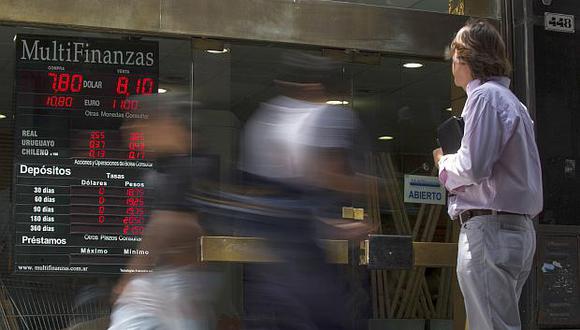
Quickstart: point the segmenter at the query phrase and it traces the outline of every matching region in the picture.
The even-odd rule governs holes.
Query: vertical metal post
[[[512,35],[511,46],[513,50],[512,54],[513,74],[513,88],[514,92],[527,107],[531,115],[535,120],[536,111],[535,104],[535,82],[534,59],[534,37],[533,33],[534,27],[533,0],[502,0],[508,3],[511,10],[511,23]]]
[[[533,0],[502,0],[502,27],[505,26],[503,30],[513,68],[512,79],[512,89],[521,102],[526,105],[532,117],[535,121],[536,113],[535,90],[534,51],[534,27]],[[522,326],[523,329],[537,329],[536,319],[537,311],[537,277],[534,270],[537,269],[535,262],[531,273],[523,290],[520,302],[520,311]],[[535,227],[537,227],[537,220],[534,220]]]

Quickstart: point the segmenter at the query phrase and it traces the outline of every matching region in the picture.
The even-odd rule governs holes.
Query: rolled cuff
[[[446,161],[449,161],[451,155],[444,155],[439,161],[438,165],[439,169],[439,180],[445,187],[450,193],[462,192],[465,190],[465,186],[458,182],[458,180],[455,180],[451,174],[450,176],[445,168]]]

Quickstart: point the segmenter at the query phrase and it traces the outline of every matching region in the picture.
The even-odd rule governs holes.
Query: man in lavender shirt
[[[451,45],[452,69],[455,84],[467,92],[467,100],[462,113],[465,123],[465,131],[458,153],[443,155],[441,148],[433,151],[434,160],[439,168],[439,178],[449,192],[449,215],[462,224],[458,245],[457,276],[464,297],[469,330],[506,329],[521,329],[518,305],[523,286],[531,270],[536,243],[535,232],[532,220],[542,209],[543,200],[540,161],[535,139],[533,122],[526,108],[509,89],[509,77],[510,65],[506,55],[505,45],[498,31],[490,24],[481,20],[471,20],[458,32]]]

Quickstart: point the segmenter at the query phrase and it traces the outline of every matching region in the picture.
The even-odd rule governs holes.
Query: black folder
[[[444,154],[451,154],[456,153],[459,149],[461,145],[461,141],[464,133],[464,123],[463,118],[453,116],[444,122],[438,127],[437,132],[438,140],[439,144],[442,149]]]

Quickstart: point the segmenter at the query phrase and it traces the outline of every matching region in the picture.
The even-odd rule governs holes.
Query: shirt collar
[[[509,88],[511,80],[507,77],[503,76],[493,76],[488,79],[488,81],[492,81],[497,83],[501,85],[506,88]],[[475,89],[483,84],[480,79],[474,79],[467,84],[466,88],[466,92],[468,96],[472,93],[474,89]]]

